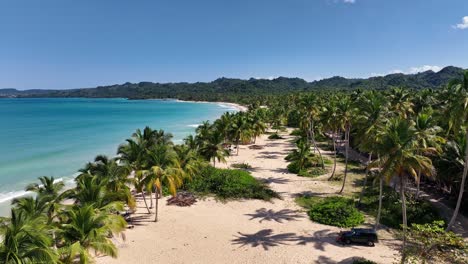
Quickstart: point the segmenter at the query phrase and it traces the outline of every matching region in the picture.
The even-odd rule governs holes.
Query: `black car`
[[[337,239],[337,241],[347,244],[354,243],[360,243],[365,244],[369,246],[374,246],[374,243],[378,242],[378,240],[377,233],[372,229],[364,229],[352,228],[351,231],[341,232],[340,233]]]

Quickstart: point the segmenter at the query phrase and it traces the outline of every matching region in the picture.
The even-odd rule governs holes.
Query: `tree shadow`
[[[146,225],[148,223],[153,222],[154,218],[153,219],[154,215],[143,213],[145,214],[136,214],[131,216],[128,221],[129,225],[140,226]]]
[[[296,221],[300,218],[301,218],[305,217],[297,211],[288,209],[284,209],[279,211],[275,211],[271,209],[267,210],[266,208],[263,208],[256,210],[256,212],[252,214],[244,214],[251,217],[249,220],[253,220],[258,218],[260,223],[264,221],[275,221],[279,223],[283,223],[283,221]]]
[[[279,184],[285,184],[290,182],[290,180],[285,178],[271,177],[268,178],[260,180],[266,184],[272,184],[270,183]]]
[[[277,159],[281,157],[277,155],[260,155],[255,157],[258,157],[256,158],[269,159]]]
[[[291,197],[295,198],[299,198],[304,197],[304,198],[315,197],[326,197],[333,193],[316,192],[308,191],[302,191],[304,192],[295,193],[291,194]]]
[[[240,232],[235,236],[236,238],[232,240],[232,245],[239,245],[242,247],[248,245],[252,247],[256,247],[261,246],[265,250],[269,250],[269,248],[281,245],[285,245],[289,242],[293,242],[295,239],[295,234],[293,233],[273,234],[273,229],[264,229],[252,234],[244,234]]]
[[[275,169],[270,169],[270,171],[277,173],[283,173],[281,174],[289,173],[287,169],[285,168],[277,168]]]
[[[326,230],[320,230],[313,233],[313,235],[304,235],[298,236],[296,237],[297,245],[304,245],[313,244],[314,248],[318,250],[325,251],[325,245],[329,244],[333,244],[336,245],[336,238],[339,234],[336,232],[332,232],[328,229],[324,229]]]

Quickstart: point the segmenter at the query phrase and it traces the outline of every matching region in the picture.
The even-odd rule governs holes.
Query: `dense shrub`
[[[400,194],[396,192],[390,187],[385,187],[384,191],[382,203],[381,223],[392,228],[400,228],[402,221],[402,216]],[[432,223],[433,221],[442,220],[437,211],[430,202],[422,199],[418,200],[414,199],[411,195],[407,195],[407,214],[408,224],[421,224]],[[376,215],[378,208],[378,196],[379,192],[378,188],[374,188],[370,189],[367,189],[362,200],[362,209],[370,214]]]
[[[281,137],[278,133],[275,133],[271,134],[269,137],[268,135],[268,139],[272,139],[274,140],[279,139],[283,139],[283,137]]]
[[[246,171],[241,170],[219,169],[209,166],[202,171],[195,177],[190,182],[186,183],[184,188],[189,191],[202,195],[214,194],[217,198],[224,199],[238,199],[242,198],[253,199],[270,200],[273,198],[279,198],[278,194],[256,179]]]
[[[294,129],[290,134],[290,135],[294,136],[303,137],[301,138],[306,137],[306,132],[305,134],[304,130],[300,129]]]
[[[288,171],[292,173],[297,174],[300,172],[300,167],[298,162],[292,162],[290,163],[289,163],[287,167]]]
[[[309,217],[314,221],[323,224],[341,227],[353,227],[363,223],[364,222],[364,218],[363,214],[358,211],[354,206],[354,201],[343,197],[328,197],[319,202],[311,206],[311,208],[308,213]]]

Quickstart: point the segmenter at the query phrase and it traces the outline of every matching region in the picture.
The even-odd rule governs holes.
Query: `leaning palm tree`
[[[405,120],[400,117],[397,117],[390,120],[387,126],[383,129],[378,152],[380,156],[378,160],[374,161],[370,167],[381,167],[381,173],[388,183],[394,176],[398,177],[400,184],[399,191],[400,191],[402,206],[403,246],[402,263],[405,261],[406,231],[408,225],[406,213],[406,202],[405,193],[407,176],[410,175],[416,178],[418,169],[427,175],[434,174],[434,169],[430,159],[420,154],[429,151],[418,145],[415,127],[409,121]]]
[[[468,71],[465,71],[462,80],[454,80],[449,83],[449,90],[452,92],[453,96],[449,102],[448,116],[449,118],[449,130],[454,130],[456,134],[464,125],[466,141],[468,141]],[[462,200],[466,178],[468,171],[468,144],[465,151],[465,159],[464,168],[461,181],[459,193],[456,206],[452,217],[450,221],[447,226],[447,231],[451,230],[452,226],[453,226],[458,215]]]
[[[334,162],[333,168],[329,178],[327,179],[329,180],[333,179],[336,169],[337,162],[336,139],[336,134],[338,133],[340,126],[338,122],[337,123],[338,117],[338,110],[336,102],[336,97],[332,96],[330,99],[321,116],[321,121],[323,125],[325,130],[330,132],[333,146]]]
[[[46,220],[40,216],[32,218],[27,215],[27,213],[21,210],[11,209],[11,217],[7,222],[0,226],[0,237],[2,237],[2,243],[0,243],[0,262],[7,264],[40,263],[57,263],[58,257],[52,246],[52,240],[50,234],[50,227],[45,224]]]
[[[115,214],[111,214],[98,210],[92,205],[76,206],[69,210],[65,211],[63,216],[64,222],[61,226],[60,236],[63,240],[64,245],[60,251],[61,255],[60,258],[63,263],[74,263],[78,257],[82,263],[90,262],[91,258],[89,251],[92,250],[99,254],[104,254],[114,258],[117,257],[117,248],[112,242],[111,237],[120,234],[124,231],[127,224],[123,217]]]

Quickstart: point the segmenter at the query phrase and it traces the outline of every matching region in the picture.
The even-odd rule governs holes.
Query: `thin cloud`
[[[422,65],[424,66],[416,67],[412,67],[410,68],[406,71],[404,71],[400,69],[395,69],[390,71],[386,73],[371,73],[370,76],[373,77],[384,76],[390,74],[396,74],[400,73],[405,74],[415,74],[431,70],[434,72],[438,72],[443,69],[441,68],[443,67],[432,65]]]
[[[468,29],[468,16],[464,16],[462,19],[462,23],[455,25],[454,28],[461,29],[461,30],[466,29]]]
[[[353,4],[357,1],[355,0],[345,0],[342,2],[350,4]]]

